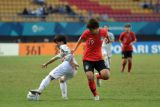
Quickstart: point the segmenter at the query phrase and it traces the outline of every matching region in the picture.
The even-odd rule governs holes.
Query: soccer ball
[[[31,101],[38,101],[39,99],[39,94],[33,94],[29,91],[27,95],[27,99]]]

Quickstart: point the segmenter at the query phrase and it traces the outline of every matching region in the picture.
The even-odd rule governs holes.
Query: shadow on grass
[[[42,100],[44,99],[37,101],[33,101],[27,100],[25,101],[32,102],[38,102],[36,103],[41,102],[64,102],[73,101],[71,102],[75,101],[79,101],[77,102],[82,101],[94,101],[94,100],[90,98],[91,99],[87,98],[89,99],[85,98],[87,99],[83,98],[71,98],[67,100],[61,99],[50,99],[46,100],[48,99]]]

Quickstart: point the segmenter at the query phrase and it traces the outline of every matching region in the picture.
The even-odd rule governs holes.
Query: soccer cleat
[[[37,94],[40,95],[42,93],[37,90],[31,90],[29,91],[33,94]]]
[[[101,87],[102,81],[99,79],[98,79],[96,75],[99,73],[95,73],[96,79],[96,83],[98,87]]]
[[[66,97],[62,96],[62,97],[64,100],[68,100],[68,97]]]
[[[100,99],[100,97],[98,95],[94,97],[95,102],[96,101],[99,101]]]

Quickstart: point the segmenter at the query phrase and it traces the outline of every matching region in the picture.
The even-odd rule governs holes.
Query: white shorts
[[[49,73],[49,75],[56,79],[58,79],[62,77],[65,77],[66,80],[73,78],[73,76],[78,72],[76,70],[72,68],[72,67],[68,61],[63,61],[65,62],[61,62],[63,63],[61,64],[54,69]]]

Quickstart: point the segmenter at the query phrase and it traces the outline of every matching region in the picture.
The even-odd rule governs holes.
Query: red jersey
[[[135,36],[134,32],[126,33],[127,32],[122,32],[119,38],[120,41],[122,41],[122,51],[133,51],[133,47],[131,43],[136,40],[136,36]]]
[[[91,30],[85,30],[81,36],[81,38],[85,40],[86,41],[86,45],[83,57],[83,60],[92,61],[98,61],[103,59],[102,56],[102,51],[101,51],[103,39],[106,37],[107,37],[107,31],[104,29],[99,29],[99,34],[93,34],[89,31]]]

